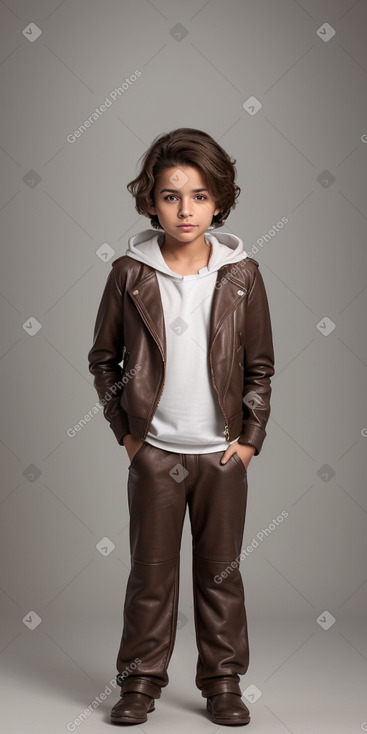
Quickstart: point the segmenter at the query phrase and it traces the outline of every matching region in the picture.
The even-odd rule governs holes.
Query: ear
[[[214,216],[220,213],[221,209],[220,208],[216,208],[213,213]]]

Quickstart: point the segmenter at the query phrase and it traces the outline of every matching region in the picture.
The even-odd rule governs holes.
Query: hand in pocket
[[[129,457],[130,463],[132,462],[134,457],[137,452],[141,447],[143,445],[144,441],[137,439],[131,434],[126,434],[124,437],[123,442],[126,449]]]

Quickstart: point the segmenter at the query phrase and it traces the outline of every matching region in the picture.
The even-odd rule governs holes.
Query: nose
[[[189,201],[191,200],[182,198],[181,203],[179,209],[179,215],[181,218],[185,218],[189,216],[191,216],[190,206]]]

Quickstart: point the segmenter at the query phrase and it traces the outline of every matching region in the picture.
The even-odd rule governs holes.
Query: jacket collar
[[[128,287],[127,291],[156,342],[164,359],[166,354],[165,326],[163,309],[158,281],[155,269],[144,264],[133,286]],[[243,271],[238,269],[236,274],[231,272],[232,263],[223,266],[218,270],[216,283],[213,296],[210,321],[209,346],[210,349],[221,326],[246,295],[245,278],[241,275]]]

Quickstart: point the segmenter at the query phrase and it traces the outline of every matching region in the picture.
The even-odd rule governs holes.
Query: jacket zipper
[[[224,408],[221,402],[219,392],[215,384],[214,377],[214,373],[212,367],[212,365],[211,348],[209,354],[210,368],[212,379],[212,383],[216,392],[218,397],[218,401],[224,417],[225,421],[225,428],[224,430],[226,441],[230,441],[229,432],[228,419],[225,412]]]
[[[212,364],[211,350],[210,348],[209,356],[211,376],[212,376],[212,383],[216,392],[218,397],[218,401],[224,417],[225,421],[225,425],[224,432],[226,441],[230,442],[228,419],[221,401],[220,399],[219,392],[216,387],[214,379],[214,374]],[[157,408],[160,401],[164,386],[165,382],[165,359],[163,353],[161,352],[162,359],[163,363],[163,377],[160,389],[158,395],[158,397],[152,409],[148,418],[147,427],[144,433],[144,440],[145,440],[151,420]],[[150,332],[149,326],[139,306],[137,299],[136,298],[135,302],[139,312],[144,322],[149,330]],[[237,306],[234,304],[233,309]]]
[[[148,417],[147,422],[147,426],[144,432],[143,438],[140,440],[145,440],[147,435],[150,423],[153,416],[157,408],[160,401],[162,395],[165,382],[165,376],[166,372],[165,365],[165,358],[163,354],[160,349],[163,365],[163,377],[157,399]],[[150,331],[149,326],[136,298],[135,303],[138,310],[141,316],[149,331]]]
[[[219,392],[216,387],[214,379],[214,374],[212,366],[212,347],[209,352],[210,369],[212,378],[212,382],[215,389],[217,393],[218,399],[219,404],[223,414],[225,421],[225,425],[224,432],[226,441],[230,441],[229,431],[228,418],[226,414],[223,406],[221,402]],[[238,303],[234,303],[230,312],[231,313],[236,307]],[[215,337],[211,346],[213,346],[216,336]]]
[[[163,378],[161,383],[161,387],[159,391],[157,399],[148,417],[147,422],[147,427],[144,433],[144,441],[147,435],[150,423],[153,416],[156,411],[161,398],[165,382],[165,360],[163,355],[162,354],[163,368]]]

